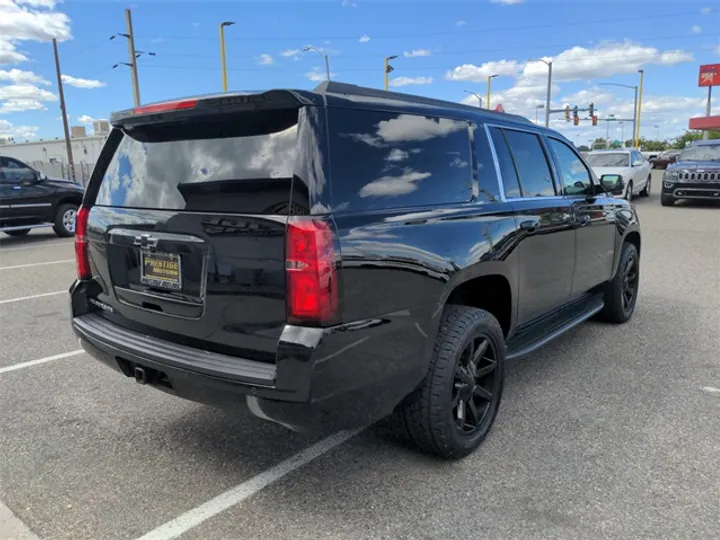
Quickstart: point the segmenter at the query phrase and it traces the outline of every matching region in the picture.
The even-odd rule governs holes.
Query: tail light
[[[91,278],[92,274],[90,266],[88,249],[87,228],[88,224],[89,208],[85,207],[81,207],[77,213],[76,220],[75,243],[75,253],[78,279],[83,280],[87,280]]]
[[[325,222],[306,218],[290,218],[287,229],[286,246],[287,309],[290,322],[311,323],[321,323],[331,321],[337,313],[338,300],[335,265],[335,253],[332,230]]]

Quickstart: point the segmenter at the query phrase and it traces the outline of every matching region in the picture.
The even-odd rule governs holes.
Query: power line
[[[372,36],[372,40],[414,37],[470,35],[481,33],[517,31],[585,25],[594,25],[610,23],[637,21],[637,17],[622,17],[624,18],[592,19],[587,18],[577,21],[505,27],[491,27],[474,30],[458,30],[438,32],[424,32],[381,34]],[[301,41],[332,40],[336,41],[345,40],[357,40],[359,35],[347,36],[334,36],[297,37],[281,36],[269,37],[265,36],[255,37],[237,37],[232,41]],[[643,22],[655,19],[674,18],[692,15],[699,15],[697,10],[676,13],[648,15],[643,17]],[[167,39],[192,40],[216,40],[210,36],[163,36]],[[137,39],[154,39],[147,37],[140,37]]]
[[[434,52],[426,57],[435,56],[444,56],[466,54],[475,54],[505,52],[528,49],[527,45],[521,46],[486,49],[472,49]],[[645,40],[662,41],[684,39],[692,39],[714,37],[720,36],[720,33],[708,33],[704,34],[687,34],[670,36],[652,37],[642,37],[633,39],[633,43]],[[217,55],[213,54],[181,53],[167,53],[163,52],[163,57],[201,58],[216,59]],[[372,54],[350,55],[341,54],[334,57],[340,60],[345,59],[378,58],[378,54]],[[571,43],[566,43],[556,44],[541,44],[546,48],[554,47],[555,48],[572,47],[577,46],[577,42]],[[238,56],[234,54],[233,59],[256,59],[259,55]]]

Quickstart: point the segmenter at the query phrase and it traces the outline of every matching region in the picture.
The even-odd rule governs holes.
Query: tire
[[[661,194],[661,205],[664,206],[672,206],[676,203],[676,199],[670,195]]]
[[[634,245],[627,242],[623,246],[616,274],[606,286],[604,294],[604,307],[600,314],[600,318],[608,322],[619,324],[627,322],[633,315],[639,290],[640,262],[639,253]],[[630,287],[632,291],[632,296],[628,301],[627,294]]]
[[[60,204],[56,211],[53,229],[57,236],[62,237],[70,237],[75,235],[75,219],[77,215],[78,205],[74,204]]]
[[[503,388],[506,347],[502,330],[496,318],[485,310],[463,306],[449,305],[445,309],[436,340],[428,373],[422,383],[404,402],[396,413],[403,418],[411,439],[422,451],[447,459],[459,459],[472,453],[485,439],[493,423],[499,408]],[[476,364],[468,360],[479,354]],[[472,398],[463,400],[463,396]]]
[[[6,234],[12,237],[23,237],[27,235],[32,230],[29,228],[27,229],[14,230],[8,231],[4,231],[5,233]]]
[[[648,197],[650,195],[651,187],[651,175],[649,175],[647,181],[646,185],[640,193],[640,195],[644,197]]]
[[[633,196],[633,185],[632,181],[630,181],[627,186],[627,191],[625,195],[625,199],[629,202],[632,202]]]

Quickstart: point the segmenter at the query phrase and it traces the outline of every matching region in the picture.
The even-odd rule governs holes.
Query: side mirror
[[[44,181],[48,179],[48,178],[46,174],[42,172],[38,172],[38,173],[37,177],[39,181]]]
[[[625,186],[625,184],[621,175],[611,174],[606,174],[601,177],[600,181],[604,189],[608,192],[614,195],[623,193]]]

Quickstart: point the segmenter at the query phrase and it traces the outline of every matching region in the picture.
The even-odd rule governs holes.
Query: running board
[[[55,226],[51,223],[39,223],[37,224],[16,226],[0,227],[0,232],[9,231],[42,228],[47,228]]]
[[[580,300],[539,321],[515,335],[508,344],[507,360],[514,360],[524,356],[536,350],[580,324],[584,322],[603,309],[604,305],[602,294],[596,294]]]

